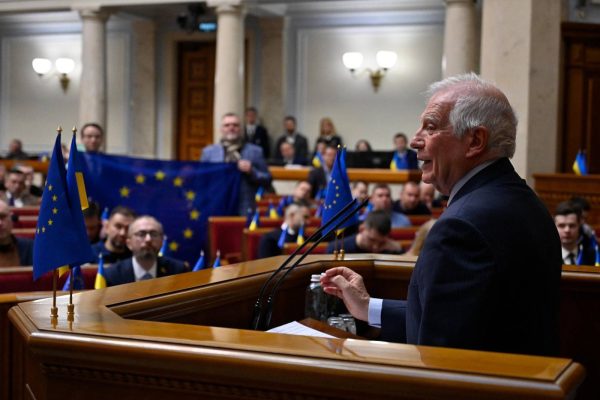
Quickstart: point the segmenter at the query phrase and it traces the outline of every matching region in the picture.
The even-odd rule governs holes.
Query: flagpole
[[[58,270],[54,268],[53,273],[53,301],[51,311],[51,318],[53,319],[57,319],[58,317],[58,309],[56,305],[56,300],[57,282]]]
[[[339,255],[339,260],[341,260],[343,261],[345,257],[344,242],[344,237],[345,229],[342,229],[341,232],[340,248]]]
[[[74,284],[75,277],[74,274],[74,268],[71,266],[69,266],[70,270],[69,275],[70,273],[69,290],[69,296],[68,313],[68,318],[72,318],[74,314],[74,305],[72,300]]]

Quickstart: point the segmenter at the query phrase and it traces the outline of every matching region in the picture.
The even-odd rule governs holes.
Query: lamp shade
[[[395,52],[391,51],[387,51],[381,50],[383,51],[378,51],[376,54],[376,61],[379,67],[384,69],[388,69],[394,66],[397,60],[397,55]]]
[[[40,75],[43,75],[47,73],[51,70],[52,66],[52,64],[50,60],[43,58],[36,58],[32,60],[32,66],[35,72]]]
[[[68,74],[70,73],[74,70],[75,66],[75,61],[69,58],[58,58],[55,62],[55,66],[57,71],[62,74]]]
[[[342,60],[345,67],[351,70],[353,70],[357,69],[362,65],[363,59],[363,55],[359,52],[347,52],[343,54],[343,58]]]

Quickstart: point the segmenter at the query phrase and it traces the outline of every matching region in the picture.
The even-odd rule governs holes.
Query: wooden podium
[[[51,299],[19,304],[9,311],[13,347],[11,389],[13,399],[195,399],[202,398],[235,399],[430,399],[449,398],[472,399],[554,399],[571,398],[584,376],[583,367],[569,359],[540,357],[407,345],[352,339],[330,339],[276,334],[249,330],[253,307],[260,286],[284,257],[275,257],[250,262],[81,293],[74,296],[76,307],[73,322],[67,319],[67,297],[59,297],[59,320],[53,324],[50,318]],[[343,263],[362,274],[373,296],[404,298],[415,258],[399,256],[349,255]],[[285,281],[275,303],[273,326],[303,318],[304,293],[310,275],[342,263],[329,256],[310,256]]]

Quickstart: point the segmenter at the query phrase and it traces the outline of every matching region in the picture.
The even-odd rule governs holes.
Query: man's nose
[[[424,147],[424,142],[422,133],[422,130],[418,130],[415,134],[410,143],[410,147],[416,149],[418,149]]]

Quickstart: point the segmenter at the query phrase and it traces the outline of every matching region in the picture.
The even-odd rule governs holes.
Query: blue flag
[[[205,262],[204,256],[204,252],[202,249],[200,256],[197,261],[192,271],[194,272],[197,271],[204,269],[206,267]]]
[[[62,289],[64,291],[70,291],[70,285],[72,279],[73,281],[73,290],[83,290],[85,285],[84,282],[83,277],[80,266],[77,265],[71,268],[67,279]]]
[[[218,250],[217,249],[216,258],[217,259],[215,259],[212,267],[215,268],[220,267],[221,265],[220,255],[220,251]]]
[[[575,174],[580,176],[584,176],[588,174],[587,168],[587,164],[585,154],[582,150],[579,150],[577,154],[574,162],[572,167]]]
[[[73,196],[69,195],[65,168],[61,148],[61,135],[58,134],[55,143],[49,167],[41,203],[34,243],[33,268],[33,279],[37,280],[43,274],[65,265],[79,265],[93,260],[90,246],[87,236],[78,224],[79,218],[83,221],[80,203],[72,204],[71,200]]]
[[[199,249],[206,249],[208,216],[237,215],[238,197],[241,175],[234,163],[208,163],[153,160],[129,157],[86,153],[89,175],[87,190],[91,198],[96,201],[103,207],[113,208],[118,205],[130,207],[138,213],[152,215],[162,223],[168,239],[167,245],[169,256],[192,263],[197,260]]]
[[[162,257],[167,256],[168,252],[168,236],[164,234],[163,241],[160,251],[159,249],[159,257]]]
[[[288,227],[286,223],[283,223],[281,227],[281,233],[279,238],[277,244],[280,249],[283,249],[285,245],[287,232]]]
[[[345,207],[348,203],[352,201],[352,196],[349,181],[347,174],[345,160],[345,156],[346,148],[339,149],[332,169],[331,178],[328,184],[323,208],[322,219],[322,225],[324,225],[335,215]],[[337,229],[341,229],[358,223],[358,217],[355,211],[354,215]],[[353,212],[352,208],[346,212]],[[330,230],[324,234],[325,236]]]
[[[101,221],[104,223],[108,221],[109,219],[109,215],[110,215],[108,207],[104,207],[101,217]]]

